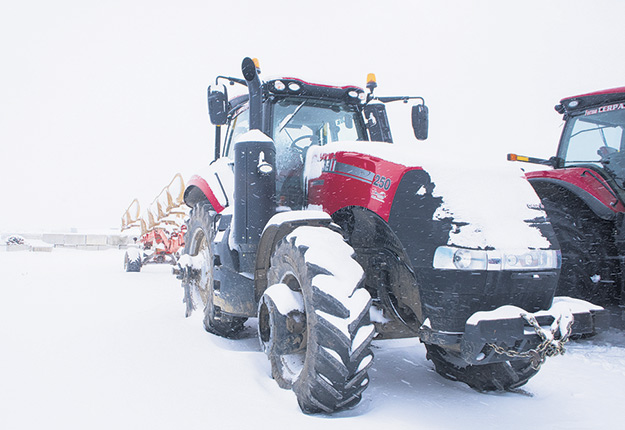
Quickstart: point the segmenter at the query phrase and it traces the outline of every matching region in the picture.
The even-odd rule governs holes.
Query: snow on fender
[[[332,220],[331,216],[325,212],[317,210],[299,210],[295,211],[290,211],[280,212],[271,217],[264,229],[263,233],[272,227],[276,227],[290,222],[308,220],[318,220],[331,222]]]

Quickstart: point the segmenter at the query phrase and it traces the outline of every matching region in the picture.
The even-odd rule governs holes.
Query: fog
[[[620,31],[625,4],[617,1],[586,2],[576,1],[526,1],[522,2],[470,1],[414,2],[333,1],[233,1],[229,2],[140,0],[102,2],[63,0],[53,2],[27,1],[4,3],[0,17],[0,177],[0,231],[27,229],[118,228],[120,216],[133,198],[138,197],[146,206],[178,171],[186,177],[213,159],[212,130],[207,117],[206,88],[218,74],[239,76],[242,57],[259,57],[263,76],[293,76],[317,83],[364,85],[368,72],[377,73],[379,95],[423,95],[430,109],[430,139],[422,144],[403,130],[409,122],[407,114],[393,110],[391,119],[395,138],[412,139],[415,145],[435,145],[441,148],[441,163],[449,157],[503,161],[508,151],[548,158],[556,149],[561,118],[552,108],[562,97],[622,85],[623,58]]]

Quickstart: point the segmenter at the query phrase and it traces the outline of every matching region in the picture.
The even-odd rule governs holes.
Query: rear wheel
[[[370,294],[363,288],[364,272],[353,257],[353,250],[338,233],[324,227],[299,227],[279,242],[272,257],[268,276],[269,286],[259,304],[259,339],[272,365],[272,375],[282,388],[292,388],[304,413],[334,412],[357,404],[369,381],[367,372],[373,357],[369,347],[374,334],[374,326],[369,322]]]
[[[142,266],[141,261],[141,254],[137,249],[132,248],[132,249],[126,252],[124,258],[124,268],[126,272],[140,272],[141,266]]]
[[[465,383],[474,389],[481,392],[500,391],[505,391],[514,389],[524,385],[532,377],[539,371],[532,367],[531,359],[522,359],[497,363],[491,363],[483,365],[469,365],[465,367],[460,367],[452,363],[454,353],[436,345],[426,344],[427,354],[427,358],[433,362],[438,373],[448,379],[459,381]]]
[[[561,248],[562,258],[562,266],[556,295],[570,296],[601,304],[607,304],[619,298],[620,272],[617,259],[609,257],[616,254],[611,238],[612,232],[612,223],[598,218],[580,203],[579,207],[574,210],[562,206],[547,198],[543,198],[542,202],[548,215]]]
[[[188,274],[183,280],[183,286],[185,290],[185,301],[187,305],[187,315],[189,315],[195,307],[197,302],[201,302],[204,308],[204,326],[207,331],[224,337],[234,337],[243,329],[246,318],[237,317],[223,313],[219,307],[214,304],[214,254],[213,250],[214,228],[214,213],[208,204],[198,204],[192,209],[189,220],[186,239],[185,254],[191,255],[191,265],[187,268]]]

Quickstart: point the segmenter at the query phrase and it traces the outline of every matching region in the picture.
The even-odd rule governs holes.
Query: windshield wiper
[[[285,117],[280,125],[278,132],[281,132],[288,124],[299,111],[304,105],[307,101],[303,101],[294,111],[294,112],[286,116]]]
[[[601,128],[600,131],[601,137],[603,141],[605,147],[609,147],[603,128]]]
[[[569,139],[570,139],[582,133],[588,132],[591,131],[595,131],[599,130],[603,135],[603,129],[610,128],[617,128],[614,126],[603,126],[594,128],[591,129],[587,129],[581,130],[571,135]]]

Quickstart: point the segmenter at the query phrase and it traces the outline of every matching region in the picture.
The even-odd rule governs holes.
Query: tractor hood
[[[472,249],[499,250],[558,249],[557,243],[538,197],[520,169],[506,163],[499,165],[480,165],[474,162],[454,163],[439,150],[408,145],[368,142],[338,142],[319,147],[309,148],[305,173],[311,202],[320,201],[323,209],[331,214],[341,208],[329,207],[316,197],[315,184],[323,183],[329,172],[341,175],[355,185],[348,194],[358,196],[360,182],[368,182],[368,195],[352,203],[367,207],[392,224],[394,218],[407,217],[416,212],[427,211],[420,223],[433,224],[432,233],[427,237],[441,245]],[[323,190],[334,195],[347,189],[349,185],[346,181],[339,190]],[[409,184],[409,177],[420,177]],[[404,199],[415,202],[403,204]]]

